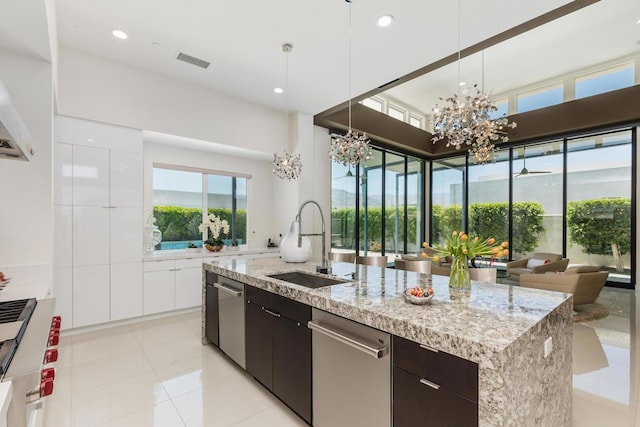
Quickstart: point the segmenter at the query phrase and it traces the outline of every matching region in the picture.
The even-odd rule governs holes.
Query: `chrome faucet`
[[[319,204],[312,200],[307,200],[300,205],[296,220],[299,224],[298,247],[302,247],[302,236],[322,236],[322,265],[316,267],[316,271],[320,273],[329,274],[331,271],[330,267],[329,267],[326,255],[326,242],[325,223],[323,213],[321,208]],[[302,234],[302,223],[301,214],[303,209],[306,205],[311,203],[316,205],[320,213],[322,224],[322,233],[314,233]]]

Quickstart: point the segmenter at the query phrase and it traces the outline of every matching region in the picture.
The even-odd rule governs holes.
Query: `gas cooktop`
[[[23,336],[29,321],[37,303],[35,298],[10,301],[0,301],[0,375],[4,375]]]

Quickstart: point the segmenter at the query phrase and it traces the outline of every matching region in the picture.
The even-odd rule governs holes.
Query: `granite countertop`
[[[491,365],[496,357],[551,313],[557,311],[564,313],[572,303],[570,294],[559,293],[499,284],[473,282],[471,294],[467,301],[457,301],[451,298],[448,286],[448,277],[433,275],[423,275],[413,272],[337,262],[332,262],[332,274],[346,283],[314,289],[266,277],[270,274],[292,271],[315,272],[316,263],[286,263],[278,258],[240,258],[228,260],[212,261],[203,264],[205,269],[248,284],[373,327],[456,355],[486,366]],[[430,285],[434,288],[434,299],[427,305],[412,305],[402,297],[405,290],[413,286],[426,287]],[[351,274],[355,271],[357,275],[356,281],[351,279]]]
[[[156,261],[177,259],[198,258],[207,258],[220,257],[239,256],[268,253],[273,253],[275,255],[279,253],[279,248],[269,248],[265,247],[261,248],[251,248],[241,247],[236,250],[231,250],[227,247],[224,247],[223,250],[216,252],[209,251],[203,248],[199,248],[195,250],[180,249],[170,250],[155,251],[151,254],[144,255],[143,261]]]

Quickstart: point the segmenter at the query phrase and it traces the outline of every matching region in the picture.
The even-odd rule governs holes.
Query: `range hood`
[[[4,85],[0,81],[0,159],[7,158],[7,159],[30,160],[34,153],[34,151],[31,146],[31,141],[27,130],[18,112],[13,105]]]

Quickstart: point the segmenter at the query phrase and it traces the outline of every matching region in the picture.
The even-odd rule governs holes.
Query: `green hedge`
[[[509,207],[507,202],[502,203],[474,203],[469,206],[469,222],[468,233],[472,236],[479,236],[483,238],[493,237],[498,241],[508,241],[508,219]],[[543,218],[544,212],[541,204],[537,202],[514,202],[513,207],[513,248],[521,253],[533,251],[537,246],[539,235],[544,232]],[[443,243],[446,235],[453,230],[460,230],[462,222],[462,208],[457,205],[446,207],[435,205],[432,210],[433,242]]]
[[[202,221],[202,209],[198,208],[188,208],[172,206],[160,206],[154,208],[154,216],[156,220],[156,224],[163,234],[162,241],[177,241],[202,240],[202,235],[198,229]],[[246,243],[246,210],[236,210],[236,223],[237,237]],[[208,214],[212,213],[221,218],[227,220],[231,225],[231,219],[232,213],[231,209],[215,208],[208,208]]]
[[[616,244],[621,255],[630,252],[631,242],[631,200],[627,197],[617,199],[597,199],[568,202],[567,219],[570,241],[583,247],[583,251],[588,254],[607,255],[613,255],[612,244]]]

